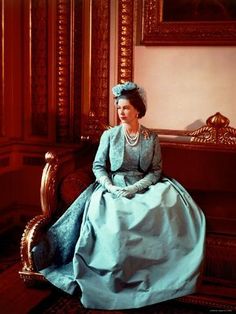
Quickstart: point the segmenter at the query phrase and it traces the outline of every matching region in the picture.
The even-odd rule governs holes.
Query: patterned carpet
[[[42,302],[36,307],[29,312],[29,314],[53,314],[51,313],[60,314],[200,314],[211,313],[211,310],[194,305],[190,305],[184,304],[174,301],[165,302],[155,305],[139,309],[125,310],[116,310],[110,311],[85,309],[81,304],[78,298],[72,297],[60,291],[56,290],[53,294]]]
[[[81,304],[78,297],[72,297],[59,290],[52,288],[52,294],[29,312],[28,314],[77,314],[147,314],[197,314],[214,313],[218,312],[225,313],[230,311],[219,309],[208,309],[200,307],[200,306],[184,304],[179,302],[173,301],[165,302],[139,309],[112,311],[97,310],[85,309]],[[0,272],[2,272],[11,266],[20,261],[20,242],[23,229],[22,227],[16,227],[3,236],[0,236]]]

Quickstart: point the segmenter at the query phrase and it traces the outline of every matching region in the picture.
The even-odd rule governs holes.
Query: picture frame
[[[229,0],[203,0],[199,1],[191,0],[141,0],[141,27],[139,39],[139,44],[144,45],[236,45],[236,1]],[[221,6],[228,2],[232,6],[229,8],[224,8],[232,11],[232,15],[226,17],[224,10],[222,11],[213,10],[211,6],[211,1],[217,2]],[[190,6],[200,2],[204,1],[204,14],[202,17],[200,9],[198,15],[194,13],[191,10],[187,11],[186,3]],[[179,6],[174,8],[170,5],[174,4]],[[207,2],[209,5],[209,10],[206,6]],[[223,7],[219,9],[224,9]]]

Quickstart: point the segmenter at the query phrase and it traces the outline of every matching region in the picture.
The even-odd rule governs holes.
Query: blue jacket
[[[105,131],[104,132],[101,137],[100,142],[93,164],[93,171],[97,179],[104,175],[108,176],[110,172],[118,171],[122,164],[124,159],[125,143],[125,139],[123,134],[122,125],[119,125]],[[140,134],[141,145],[140,162],[140,168],[144,173],[146,177],[151,180],[153,184],[157,182],[161,175],[161,167],[162,167],[160,146],[157,134],[141,125]],[[108,167],[108,163],[111,165]]]

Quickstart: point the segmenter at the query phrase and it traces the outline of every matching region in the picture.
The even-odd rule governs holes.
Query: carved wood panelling
[[[222,145],[220,144],[225,144],[229,146],[233,146],[236,145],[236,129],[230,126],[230,120],[219,112],[218,112],[206,119],[206,124],[201,127],[197,129],[192,131],[186,130],[160,129],[154,129],[160,135],[164,135],[167,139],[169,135],[170,137],[174,137],[178,136],[181,141],[190,141],[194,143],[213,144]]]
[[[69,108],[70,100],[70,37],[70,5],[69,1],[65,0],[58,0],[57,3],[57,53],[57,118],[57,139],[60,141],[65,141],[69,139],[70,135],[70,106]]]
[[[3,83],[4,77],[3,78],[4,72],[4,48],[3,44],[4,38],[4,19],[3,4],[3,0],[0,0],[0,26],[1,24],[0,31],[0,38],[2,39],[0,42],[0,61],[1,59],[0,66],[0,137],[4,136],[5,131],[4,122],[4,87]]]
[[[82,41],[82,10],[83,2],[75,0],[27,0],[25,3],[25,26],[26,30],[25,43],[25,62],[26,66],[25,75],[25,98],[26,116],[29,112],[25,126],[25,134],[26,138],[33,140],[63,142],[75,142],[80,140],[81,93]]]
[[[109,52],[110,48],[110,18],[115,18],[110,16],[110,1],[106,0],[107,1],[98,0],[100,1],[91,1],[92,5],[92,45],[91,68],[91,108],[82,138],[84,140],[89,139],[95,141],[99,139],[102,132],[105,129],[109,122],[109,68],[109,62],[110,56]],[[117,82],[123,82],[133,80],[133,49],[134,15],[134,0],[118,0],[118,36],[117,41],[118,45],[117,50],[118,55],[117,66]]]
[[[74,16],[73,20],[74,22],[73,26],[74,32],[74,67],[73,76],[74,80],[73,103],[74,109],[73,120],[74,118],[73,125],[73,132],[74,136],[73,137],[75,142],[79,142],[80,138],[81,112],[81,102],[82,80],[82,32],[82,8],[83,2],[75,0],[74,5]]]
[[[24,165],[37,166],[44,166],[45,164],[45,159],[41,156],[24,155],[22,160],[22,164]]]
[[[109,69],[110,61],[109,63],[110,51],[110,0],[97,0],[92,2],[92,44],[91,67],[91,108],[102,123],[108,123],[109,94]]]
[[[57,106],[56,120],[57,136],[57,140],[60,142],[71,142],[79,140],[81,107],[81,86],[82,44],[82,2],[74,0],[57,0],[57,45],[56,49],[57,69],[57,86],[56,90]]]
[[[48,45],[47,47],[48,39],[48,0],[32,0],[31,3],[31,81],[31,89],[32,87],[31,96],[31,125],[32,135],[39,136],[47,136],[48,132]]]
[[[134,21],[134,0],[119,0],[118,21],[118,82],[122,83],[126,81],[133,81],[133,42],[134,24],[133,19]]]
[[[190,132],[188,132],[188,136],[191,136],[191,142],[208,143],[219,144],[236,145],[236,129],[229,126],[230,122],[230,120],[226,117],[221,114],[221,113],[218,112],[214,115],[209,117],[206,122],[206,126],[204,126],[194,131]]]

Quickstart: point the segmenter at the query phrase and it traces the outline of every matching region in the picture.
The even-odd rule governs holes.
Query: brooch
[[[146,129],[143,129],[141,132],[141,133],[144,137],[144,139],[149,139],[150,135],[150,131]]]

